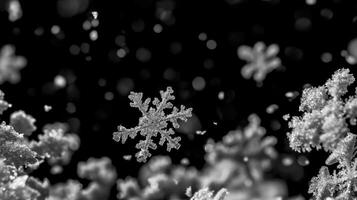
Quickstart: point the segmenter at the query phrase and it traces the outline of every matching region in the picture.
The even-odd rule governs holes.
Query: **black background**
[[[290,101],[284,96],[287,91],[301,91],[305,84],[322,85],[336,69],[343,67],[350,68],[353,72],[357,72],[339,53],[346,48],[349,41],[356,37],[356,24],[353,19],[357,12],[357,2],[338,0],[317,0],[316,5],[308,5],[303,0],[266,1],[250,0],[234,3],[222,0],[176,0],[174,4],[173,14],[176,23],[166,24],[157,17],[157,0],[122,0],[90,1],[88,8],[84,12],[69,18],[62,17],[57,13],[56,1],[41,0],[21,1],[24,16],[16,22],[9,22],[5,9],[6,1],[1,2],[3,9],[0,13],[0,46],[13,43],[16,47],[16,54],[26,56],[28,64],[21,72],[22,78],[19,84],[4,83],[0,88],[6,93],[6,100],[14,105],[12,111],[22,109],[36,118],[38,127],[55,121],[70,122],[72,131],[78,133],[81,139],[81,147],[74,155],[72,163],[65,168],[65,176],[51,176],[43,165],[35,174],[43,177],[50,176],[51,182],[64,181],[69,178],[76,178],[76,164],[91,157],[109,156],[117,168],[120,179],[130,175],[135,176],[141,164],[133,160],[125,161],[122,156],[136,153],[134,140],[123,145],[112,140],[112,133],[120,123],[128,127],[134,126],[140,116],[138,111],[130,107],[128,97],[117,92],[117,82],[123,78],[131,78],[134,84],[133,90],[143,92],[146,97],[159,96],[159,90],[164,90],[168,86],[172,86],[176,96],[175,105],[183,104],[193,108],[202,125],[201,129],[208,133],[190,140],[187,134],[178,133],[182,138],[182,147],[177,151],[169,153],[174,162],[179,162],[181,158],[188,157],[193,165],[201,169],[204,164],[204,144],[209,137],[218,140],[230,130],[247,124],[247,118],[250,113],[258,113],[269,134],[277,136],[279,140],[277,147],[278,152],[299,156],[289,149],[286,138],[287,124],[280,116],[289,113],[293,115],[297,114],[299,98]],[[237,57],[237,47],[241,45],[254,45],[258,40],[268,44],[277,43],[281,49],[279,55],[283,66],[268,75],[262,87],[257,87],[253,80],[246,80],[241,77],[240,70],[245,63]],[[294,181],[279,174],[279,169],[273,170],[272,175],[288,181],[291,195],[306,194],[309,179],[317,173],[327,155],[321,152],[307,154],[311,164],[304,167],[305,173],[302,179]],[[91,11],[97,11],[100,24],[96,29],[99,35],[98,41],[90,41],[89,31],[83,30],[82,25],[85,20],[92,19]],[[115,57],[114,52],[119,48],[114,39],[119,35],[124,35],[129,52],[122,60]],[[62,89],[55,89],[51,84],[58,73],[66,77],[73,75],[76,81]],[[86,54],[72,55],[69,50],[71,45],[80,45],[88,42],[91,50]],[[142,46],[151,52],[151,59],[147,62],[140,62],[135,55],[135,51]],[[217,49],[209,50],[204,42],[198,39],[198,35],[203,32],[217,42]],[[203,91],[195,91],[192,86],[192,80],[199,75],[206,80],[206,86]],[[302,29],[297,28],[296,21],[302,17],[309,18],[311,25]],[[162,76],[168,67],[176,71],[175,80],[166,80]],[[279,110],[271,116],[265,112],[266,107],[274,103],[279,105]],[[50,32],[52,25],[58,25],[64,37],[60,38]],[[321,62],[321,55],[327,51],[334,57],[330,63]],[[280,121],[282,128],[276,132],[271,130],[270,123],[275,120]],[[333,18],[327,19],[320,14],[322,9],[330,9],[333,13]],[[145,23],[143,31],[135,32],[132,27],[137,22]],[[76,106],[76,113],[67,113],[66,108],[69,101]],[[171,44],[179,44],[183,50],[175,54],[170,49]],[[164,27],[162,33],[155,33],[152,28],[156,24],[160,24]],[[114,96],[113,100],[106,100],[104,96],[106,92],[112,92]],[[42,109],[45,104],[53,106],[53,110],[47,113]],[[227,95],[223,101],[216,97],[221,90]],[[164,146],[152,154],[167,154]],[[33,33],[38,28],[43,29],[43,35],[38,36]],[[104,79],[107,85],[100,87],[97,82]],[[213,67],[204,67],[206,61],[213,62]],[[9,110],[1,120],[8,120]]]

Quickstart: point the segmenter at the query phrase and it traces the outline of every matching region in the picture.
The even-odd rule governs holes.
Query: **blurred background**
[[[23,110],[37,119],[36,123],[38,127],[58,121],[69,123],[71,132],[77,133],[81,139],[80,149],[74,154],[71,164],[65,167],[64,175],[51,175],[44,164],[35,174],[40,177],[51,177],[52,182],[60,182],[75,177],[77,163],[92,157],[109,156],[117,168],[119,179],[130,175],[136,177],[142,163],[137,163],[135,159],[127,160],[122,156],[133,155],[137,151],[134,147],[138,138],[123,145],[112,140],[112,134],[120,123],[128,128],[137,125],[140,112],[129,106],[128,94],[132,91],[143,92],[145,97],[155,97],[168,86],[173,87],[176,98],[174,105],[183,105],[193,108],[193,118],[176,132],[182,138],[181,149],[167,153],[164,146],[151,153],[155,155],[170,155],[174,163],[179,163],[182,158],[188,158],[191,165],[201,169],[204,165],[204,146],[209,137],[218,142],[228,131],[248,125],[247,117],[252,113],[259,115],[268,135],[278,137],[277,149],[280,154],[278,163],[287,155],[296,160],[305,160],[296,167],[281,173],[283,166],[274,168],[269,172],[270,176],[283,179],[288,183],[289,195],[303,194],[307,198],[308,181],[317,174],[327,155],[321,151],[308,154],[298,154],[289,149],[286,136],[287,124],[281,117],[285,114],[298,115],[299,95],[306,84],[322,85],[334,71],[342,67],[349,68],[356,75],[355,62],[357,55],[357,2],[344,0],[197,0],[193,1],[187,0],[35,0],[31,1],[0,0],[0,47],[9,44],[14,45],[17,54],[26,58],[26,67],[20,70],[21,80],[16,84],[5,82],[0,87],[6,94],[6,100],[14,105],[13,110]],[[238,58],[237,50],[240,45],[254,46],[257,41],[278,45],[280,50],[277,56],[281,59],[281,66],[268,74],[261,87],[252,79],[244,79],[239,71],[247,62]],[[279,106],[273,114],[265,111],[272,103]],[[53,107],[48,113],[44,110],[45,105]],[[2,116],[7,122],[10,111]],[[206,131],[203,135],[196,131]]]

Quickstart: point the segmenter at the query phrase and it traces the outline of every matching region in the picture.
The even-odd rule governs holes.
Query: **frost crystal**
[[[11,45],[6,45],[1,49],[0,54],[0,84],[4,83],[5,81],[9,81],[9,82],[14,84],[20,81],[20,77],[19,70],[24,67],[25,67],[26,63],[27,62],[25,58],[21,56],[16,56],[14,55],[15,51],[15,47]]]
[[[237,52],[239,58],[248,62],[241,70],[241,75],[246,79],[250,79],[253,75],[253,79],[257,82],[257,84],[261,85],[267,74],[281,65],[281,61],[280,58],[276,57],[279,52],[279,48],[277,44],[272,44],[267,47],[263,42],[257,42],[253,48],[248,46],[243,45],[238,48]]]
[[[320,169],[319,176],[312,178],[309,189],[309,193],[312,193],[315,200],[334,199],[343,200],[356,199],[357,185],[357,173],[356,142],[356,135],[350,132],[349,127],[356,125],[357,109],[357,94],[344,98],[348,91],[348,86],[352,84],[356,79],[350,74],[348,69],[341,69],[336,71],[332,77],[322,86],[315,88],[308,88],[304,90],[301,100],[300,111],[304,112],[302,117],[293,117],[289,124],[293,131],[287,135],[290,141],[290,146],[297,151],[309,151],[313,148],[322,148],[326,151],[330,152],[330,156],[326,159],[325,164],[330,165],[338,164],[336,169],[330,174],[329,169],[324,166]]]
[[[289,123],[289,127],[293,129],[288,135],[291,148],[297,151],[309,151],[313,148],[319,149],[323,147],[325,151],[332,151],[336,148],[338,143],[346,136],[349,131],[348,125],[356,125],[357,109],[357,98],[356,94],[347,98],[342,98],[347,92],[347,87],[354,82],[354,78],[352,74],[350,74],[348,69],[342,69],[335,72],[331,79],[327,81],[325,85],[318,87],[313,87],[305,89],[303,92],[299,109],[303,114],[301,117],[293,116]]]
[[[152,106],[149,106],[151,99],[147,98],[144,102],[142,101],[143,93],[139,93],[131,92],[128,97],[131,101],[130,106],[139,109],[142,114],[142,117],[140,117],[138,126],[128,129],[121,125],[118,126],[118,132],[113,132],[113,138],[115,141],[125,143],[129,135],[133,140],[140,131],[140,135],[144,136],[146,140],[141,140],[136,146],[140,151],[135,154],[138,162],[146,162],[146,159],[151,156],[148,148],[156,149],[157,145],[153,142],[152,137],[157,135],[159,133],[161,137],[159,143],[162,147],[166,140],[167,148],[169,152],[172,148],[179,149],[180,145],[179,142],[182,138],[178,137],[170,137],[174,134],[174,130],[170,127],[168,127],[168,122],[171,122],[173,128],[179,128],[178,119],[185,121],[192,116],[192,108],[186,109],[182,104],[180,109],[173,106],[174,105],[168,101],[174,100],[173,91],[171,87],[167,87],[166,91],[160,91],[161,101],[156,97],[152,102]],[[163,111],[166,109],[172,109],[172,113],[167,114]]]
[[[317,200],[327,199],[325,197],[331,197],[334,199],[348,200],[349,199],[356,199],[357,183],[357,159],[353,157],[355,157],[356,147],[355,148],[356,140],[356,135],[349,133],[338,145],[338,146],[331,154],[327,159],[326,162],[327,165],[332,165],[338,162],[337,169],[330,175],[327,167],[323,166],[320,170],[319,175],[311,180],[311,183],[309,189],[309,193],[313,193]]]

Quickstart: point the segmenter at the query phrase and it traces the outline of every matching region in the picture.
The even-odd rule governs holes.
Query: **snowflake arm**
[[[159,133],[161,137],[159,143],[162,147],[166,141],[167,147],[167,151],[169,151],[173,148],[178,150],[180,146],[179,142],[181,137],[171,137],[175,134],[173,128],[177,128],[180,126],[178,120],[186,121],[191,116],[192,108],[186,108],[182,105],[179,109],[173,105],[170,101],[176,98],[172,95],[173,91],[171,87],[167,87],[166,91],[160,91],[161,101],[156,97],[152,102],[150,98],[148,98],[143,102],[142,100],[143,94],[139,93],[131,92],[128,98],[131,100],[130,106],[138,109],[142,113],[142,117],[140,117],[138,126],[129,129],[121,125],[118,126],[118,131],[113,133],[113,138],[115,141],[125,143],[128,138],[129,137],[133,139],[139,134],[145,137],[145,140],[141,140],[135,147],[140,150],[136,155],[138,162],[145,162],[147,158],[151,156],[149,149],[156,149],[157,145],[153,142],[152,137],[155,137]],[[168,109],[173,109],[169,115],[164,112]],[[172,127],[168,127],[169,121],[172,125]],[[148,105],[152,103],[152,106]]]

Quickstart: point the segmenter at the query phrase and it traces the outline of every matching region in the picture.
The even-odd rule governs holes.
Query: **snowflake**
[[[15,51],[15,47],[11,45],[5,45],[0,51],[0,84],[5,83],[3,82],[8,81],[11,83],[16,83],[20,81],[20,75],[18,71],[25,66],[27,62],[25,58],[21,56],[16,56],[14,55]]]
[[[356,150],[355,143],[356,145],[356,134],[349,133],[338,145],[337,147],[326,160],[325,163],[328,165],[332,165],[338,162],[337,169],[330,176],[328,168],[324,166],[321,168],[318,176],[312,178],[309,189],[309,193],[313,193],[317,200],[327,199],[325,197],[333,197],[333,199],[342,199],[340,200],[356,199],[357,183],[357,159],[354,158]]]
[[[296,116],[292,117],[289,123],[289,127],[293,129],[288,135],[291,148],[299,152],[302,151],[310,151],[314,148],[318,149],[322,148],[326,151],[332,151],[336,148],[338,143],[348,134],[350,125],[356,125],[357,113],[357,94],[347,97],[343,97],[348,91],[347,89],[355,80],[352,74],[350,74],[348,69],[340,69],[335,72],[331,79],[328,80],[323,86],[306,88],[303,92],[299,109],[304,114],[301,116]]]
[[[139,131],[142,136],[145,136],[145,140],[141,140],[136,146],[140,151],[135,154],[138,162],[146,162],[146,159],[151,156],[148,148],[156,149],[157,145],[153,142],[152,137],[157,136],[158,132],[161,136],[159,143],[162,146],[167,140],[167,151],[170,151],[172,148],[179,149],[180,145],[179,142],[182,138],[178,137],[171,137],[174,133],[173,129],[167,125],[170,121],[174,129],[179,127],[178,119],[185,121],[192,116],[192,108],[186,109],[182,104],[180,109],[173,106],[174,105],[168,101],[174,100],[173,91],[171,87],[167,87],[166,91],[160,91],[161,101],[156,97],[152,102],[152,106],[148,107],[152,99],[148,98],[143,102],[142,99],[144,93],[139,93],[131,92],[128,98],[132,101],[129,106],[140,109],[143,117],[140,117],[138,126],[128,129],[121,125],[118,126],[118,132],[113,132],[113,138],[115,141],[125,143],[128,137],[135,138]],[[172,113],[167,114],[163,111],[166,109],[172,109]]]
[[[256,84],[261,85],[267,74],[281,65],[281,61],[280,58],[276,57],[279,52],[279,48],[277,44],[272,44],[267,47],[263,42],[257,42],[254,47],[250,47],[245,45],[240,46],[237,51],[239,58],[248,62],[241,70],[241,75],[246,79],[250,79],[253,75],[253,79],[258,83]]]

